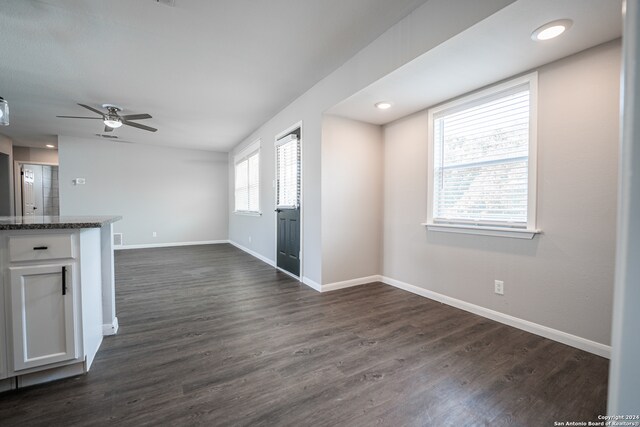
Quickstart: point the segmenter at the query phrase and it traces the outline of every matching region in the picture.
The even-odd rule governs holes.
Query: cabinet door
[[[5,311],[6,309],[4,295],[3,271],[0,270],[0,337],[0,380],[7,378],[8,374],[7,369],[7,359],[8,355],[7,350],[7,345],[8,339],[5,334],[6,334],[5,321]]]
[[[75,290],[72,264],[10,268],[11,286],[11,309],[13,348],[13,371],[36,367],[77,358],[76,341],[77,335],[74,314],[74,294]]]

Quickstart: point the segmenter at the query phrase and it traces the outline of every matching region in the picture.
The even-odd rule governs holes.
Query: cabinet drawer
[[[9,256],[11,262],[22,261],[47,260],[52,259],[75,258],[73,246],[72,235],[68,234],[48,234],[46,235],[38,235],[16,236],[9,237]]]

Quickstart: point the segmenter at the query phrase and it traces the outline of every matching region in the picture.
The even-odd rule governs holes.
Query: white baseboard
[[[320,292],[322,288],[319,284],[306,277],[299,278],[288,272],[280,268],[276,265],[275,261],[271,260],[260,254],[238,243],[233,241],[229,241],[230,244],[264,262],[267,264],[292,277],[293,279],[298,280],[302,283]]]
[[[230,244],[264,262],[273,267],[276,267],[275,262],[256,252],[243,246],[236,242],[230,240],[225,242]]]
[[[543,337],[610,359],[611,351],[611,347],[606,345],[548,327],[499,312],[441,294],[384,276],[382,276],[381,281],[392,286],[472,313]]]
[[[337,282],[321,285],[320,292],[326,292],[356,286],[365,284],[369,283],[382,281],[382,276],[378,275],[373,275],[371,276],[364,277],[343,281]]]
[[[116,335],[119,328],[118,318],[116,316],[113,320],[112,324],[103,324],[102,331],[103,329],[103,336],[105,336]]]
[[[144,249],[151,248],[171,247],[199,245],[218,244],[230,243],[230,240],[209,240],[207,241],[202,241],[180,242],[163,243],[145,244],[128,245],[114,246],[114,250]]]
[[[302,279],[302,283],[319,292],[322,292],[322,286],[318,283],[314,281],[307,277],[303,277]]]
[[[478,315],[546,338],[610,359],[611,347],[600,343],[509,315],[435,292],[388,277],[379,275],[370,276],[322,285],[306,277],[302,277],[302,283],[319,292],[327,292],[374,282],[382,282],[389,285]],[[221,241],[188,242],[153,245],[131,245],[113,249],[130,249],[146,247],[178,246],[206,244],[228,243],[266,263],[272,267],[276,267],[275,262],[254,251],[247,248],[233,241],[219,240]],[[113,325],[103,325],[104,335],[111,335],[117,332],[118,326],[116,317]]]
[[[64,378],[85,374],[86,370],[84,361],[78,363],[62,366],[18,376],[17,381],[18,388],[22,388],[34,385],[48,382]]]

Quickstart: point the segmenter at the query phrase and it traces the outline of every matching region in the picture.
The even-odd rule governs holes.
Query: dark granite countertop
[[[0,230],[26,230],[49,229],[70,229],[93,228],[100,228],[105,225],[121,220],[122,216],[0,216]]]

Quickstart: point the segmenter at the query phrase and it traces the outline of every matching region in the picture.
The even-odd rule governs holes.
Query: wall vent
[[[113,236],[113,245],[116,246],[122,246],[123,244],[123,234],[121,233],[114,233]]]

